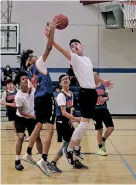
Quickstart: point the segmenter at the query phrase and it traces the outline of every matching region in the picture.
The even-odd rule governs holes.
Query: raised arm
[[[58,43],[53,40],[53,41],[52,45],[59,51],[70,61],[71,61],[71,56],[70,52],[65,49],[58,44]],[[50,29],[48,25],[47,26],[45,32],[46,37],[48,38],[48,43],[49,41],[50,33]],[[53,39],[54,39],[54,38],[53,37]],[[46,58],[47,58],[47,57],[46,56]]]
[[[113,83],[112,82],[108,80],[104,80],[97,75],[98,74],[94,72],[94,79],[95,79],[101,83],[106,87],[108,88],[112,88],[113,87]]]
[[[50,23],[48,30],[48,39],[45,51],[42,56],[43,61],[45,62],[49,54],[52,49],[53,42],[54,36],[54,32],[57,25],[58,24],[57,21],[52,21],[54,22]]]
[[[71,56],[70,52],[65,49],[59,45],[59,44],[54,41],[53,42],[53,46],[59,51],[70,61],[71,61]]]

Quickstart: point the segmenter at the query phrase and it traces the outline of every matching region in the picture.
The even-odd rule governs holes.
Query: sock
[[[54,161],[52,161],[51,164],[56,165],[56,162]]]
[[[20,158],[19,160],[15,160],[15,165],[19,165],[20,163]]]
[[[32,155],[32,148],[28,147],[27,149],[27,153],[30,155]]]
[[[102,140],[104,142],[107,140],[103,137]]]
[[[80,147],[79,146],[75,146],[74,148],[75,150],[79,150]]]
[[[20,160],[20,155],[16,155],[16,161]]]
[[[102,144],[97,145],[99,146],[99,149],[102,148]]]
[[[67,151],[69,152],[73,151],[73,148],[69,148],[68,146]]]
[[[45,154],[42,154],[42,156],[43,160],[47,162],[47,156],[49,155]]]

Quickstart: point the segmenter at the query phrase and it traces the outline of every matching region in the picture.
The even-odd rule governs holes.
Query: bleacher
[[[75,116],[80,117],[80,114],[78,100],[78,95],[80,87],[78,86],[70,86],[70,90],[73,92],[75,99],[76,97],[77,106],[77,110],[75,112]],[[4,105],[1,105],[1,121],[3,122],[8,121],[8,119],[6,115],[6,109]],[[53,89],[56,89],[54,88],[60,84],[56,81],[56,82],[54,81],[53,83],[52,81],[53,87]],[[2,92],[0,94],[1,96],[0,98],[1,98],[4,91],[5,87],[3,87],[0,91]]]

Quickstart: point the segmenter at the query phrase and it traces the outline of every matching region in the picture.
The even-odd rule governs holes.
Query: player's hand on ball
[[[47,23],[45,30],[45,34],[48,39],[49,37],[50,32],[55,30],[56,28],[60,23],[59,24],[58,20],[53,20],[55,21],[50,22],[52,23],[48,22]]]
[[[53,30],[55,30],[58,25],[60,24],[57,19],[55,20],[53,20],[49,25],[50,31]]]
[[[109,88],[113,88],[113,83],[111,81],[107,80],[105,80],[103,84],[105,87]]]

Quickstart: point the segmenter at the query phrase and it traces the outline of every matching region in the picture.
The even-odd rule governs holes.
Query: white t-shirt
[[[45,74],[46,76],[47,72],[46,62],[44,62],[42,56],[38,58],[36,62],[36,67],[38,71],[42,74]]]
[[[18,91],[18,92],[15,97],[15,103],[17,107],[23,107],[23,112],[33,115],[34,115],[34,96],[35,90],[33,87],[31,93],[31,94],[21,92],[23,91]],[[20,117],[24,117],[19,113],[18,108],[16,114]]]
[[[71,59],[70,64],[72,65],[73,69],[73,70],[78,81],[80,86],[83,88],[91,89],[95,89],[96,86],[95,85],[93,70],[93,66],[91,61],[88,57],[84,56],[80,56],[74,53],[71,53]]]
[[[60,92],[57,97],[56,99],[58,106],[66,105],[66,98],[64,94]]]

